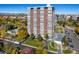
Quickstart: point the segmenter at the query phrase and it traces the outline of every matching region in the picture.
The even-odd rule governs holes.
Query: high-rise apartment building
[[[54,17],[55,17],[54,11],[54,7],[50,7],[52,6],[48,7],[36,7],[28,8],[28,18],[27,16],[28,24],[28,33],[30,34],[34,33],[34,34],[36,37],[39,33],[43,38],[45,34],[48,34],[49,38],[49,40],[52,40],[53,36],[54,28],[54,19],[55,21]]]

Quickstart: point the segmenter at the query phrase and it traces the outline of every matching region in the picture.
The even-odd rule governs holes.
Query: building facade
[[[50,41],[53,37],[54,28],[55,18],[54,7],[34,7],[32,8],[28,8],[28,18],[27,16],[28,24],[28,33],[30,34],[34,33],[34,34],[36,37],[39,33],[43,38],[45,34],[48,34],[49,38]]]

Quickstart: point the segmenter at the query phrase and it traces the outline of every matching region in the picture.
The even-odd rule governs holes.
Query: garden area
[[[48,50],[53,51],[55,51],[56,53],[57,49],[57,46],[55,42],[49,42],[48,45]]]
[[[72,54],[73,52],[73,50],[69,49],[64,49],[63,52],[63,54]]]

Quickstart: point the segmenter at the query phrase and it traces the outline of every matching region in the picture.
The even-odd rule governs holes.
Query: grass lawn
[[[17,39],[15,41],[20,42],[25,39]]]
[[[36,49],[36,52],[34,53],[39,54],[47,54],[49,52],[45,49],[39,48],[41,49]]]
[[[17,39],[17,37],[14,41],[20,42],[26,40],[24,39]]]
[[[50,45],[51,43],[51,41],[48,45],[48,49],[52,51],[57,51],[56,45],[53,41],[52,45]]]
[[[64,50],[63,51],[64,54],[69,54],[73,52],[72,50],[68,49]]]
[[[27,40],[24,42],[25,44],[37,47],[42,48],[43,46],[43,42],[35,39],[33,40]]]

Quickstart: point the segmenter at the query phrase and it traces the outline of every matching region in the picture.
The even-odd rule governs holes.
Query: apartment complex
[[[52,6],[48,7],[36,7],[28,8],[28,18],[27,16],[28,22],[28,33],[30,34],[34,33],[34,34],[36,37],[39,33],[43,38],[45,34],[48,34],[49,38],[49,40],[52,40],[53,36],[54,28],[55,18],[54,7],[50,7]]]

